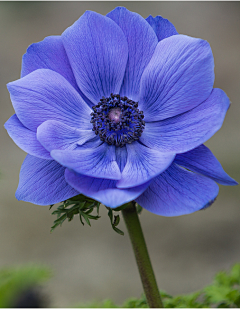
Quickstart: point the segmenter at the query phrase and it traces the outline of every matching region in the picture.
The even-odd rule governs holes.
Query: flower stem
[[[131,202],[127,204],[127,207],[122,210],[123,217],[129,234],[134,252],[138,267],[143,287],[147,300],[148,304],[150,308],[163,308],[163,304],[161,298],[157,285],[157,284],[149,256],[144,238],[139,219],[136,209],[135,202]]]

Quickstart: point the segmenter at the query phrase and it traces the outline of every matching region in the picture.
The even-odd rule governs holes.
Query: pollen
[[[120,108],[119,107],[115,107],[111,109],[110,110],[108,114],[108,117],[110,121],[117,123],[119,123],[121,119],[122,112]]]

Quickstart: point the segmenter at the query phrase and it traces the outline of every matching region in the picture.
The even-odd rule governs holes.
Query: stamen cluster
[[[91,123],[93,123],[93,131],[95,131],[95,134],[99,136],[102,141],[106,142],[111,145],[122,147],[127,143],[131,143],[139,139],[143,131],[145,124],[143,112],[138,110],[138,103],[131,100],[126,97],[121,97],[117,94],[111,94],[111,96],[107,98],[103,97],[97,105],[93,106],[93,111],[91,114]]]

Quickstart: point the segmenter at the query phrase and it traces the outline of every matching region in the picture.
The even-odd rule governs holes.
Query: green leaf
[[[88,216],[91,212],[92,214],[93,208],[91,208],[85,212]]]
[[[232,268],[230,275],[231,277],[231,284],[234,285],[232,284],[236,284],[240,285],[240,264],[235,264]]]
[[[125,235],[123,234],[125,233],[116,227],[119,223],[120,222],[120,218],[119,215],[113,216],[113,210],[110,208],[108,208],[109,212],[108,210],[108,215],[110,219],[111,224],[114,231],[121,235]]]
[[[51,206],[50,204],[49,210],[51,210],[51,209],[54,205],[53,203]]]
[[[213,284],[207,286],[201,290],[196,292],[185,295],[172,296],[163,291],[160,292],[163,302],[165,308],[234,308],[240,308],[240,263],[233,266],[230,274],[220,271],[215,277]],[[148,308],[147,304],[146,299],[144,295],[139,298],[128,298],[120,308]],[[98,303],[98,307],[95,302],[94,306],[89,305],[83,307],[93,308],[97,307],[101,308],[109,308],[104,306],[104,303]],[[109,212],[109,217],[113,218],[112,212]]]
[[[84,225],[84,221],[83,223],[81,213],[79,213],[80,223],[81,221],[82,225]]]
[[[51,213],[54,215],[57,215],[57,219],[54,221],[54,225],[50,228],[52,232],[56,227],[60,225],[67,219],[69,220],[67,221],[72,221],[75,215],[79,215],[80,221],[84,226],[83,218],[89,226],[91,226],[90,221],[90,219],[95,220],[100,219],[99,212],[100,203],[81,194],[77,196],[76,196],[65,201],[55,210]],[[97,209],[97,215],[90,215],[93,211],[96,207]],[[50,208],[51,209],[53,205],[51,205]]]
[[[99,202],[96,206],[97,210],[97,214],[99,217],[99,212],[100,204]]]
[[[142,214],[141,213],[143,209],[140,205],[136,203],[136,210],[138,214]]]
[[[234,303],[239,302],[240,296],[240,291],[235,289],[236,290],[232,290],[228,293],[227,293],[226,297],[229,301]]]
[[[116,227],[120,222],[120,216],[118,215],[116,216],[114,216],[113,226]]]
[[[50,269],[47,267],[38,265],[30,264],[31,265],[26,265],[14,267],[5,267],[0,270],[0,308],[10,308],[15,306],[14,302],[22,293],[30,288],[37,286],[41,284],[47,280],[52,276]]]
[[[88,213],[88,218],[91,219],[96,220],[102,217],[99,216],[96,216],[90,215]]]
[[[110,219],[112,225],[113,217],[113,213],[112,209],[109,209],[108,214],[109,217]]]
[[[216,303],[221,302],[226,300],[226,301],[228,300],[226,295],[231,291],[231,288],[227,286],[216,286],[212,285],[205,288],[204,291],[206,294],[207,299],[212,303]]]
[[[113,230],[119,234],[123,236],[124,234],[124,232],[114,226],[113,225]]]
[[[87,214],[83,212],[81,212],[81,215],[85,220],[88,225],[91,226],[91,223],[90,222]]]

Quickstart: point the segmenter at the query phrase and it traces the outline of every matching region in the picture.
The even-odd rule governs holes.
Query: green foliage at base
[[[0,269],[0,308],[8,308],[14,306],[14,302],[18,297],[22,293],[29,289],[39,285],[44,282],[51,277],[51,272],[47,267],[43,266],[31,265],[26,265],[28,266],[7,267]]]
[[[215,277],[213,283],[199,291],[189,294],[183,295],[179,295],[174,297],[170,295],[163,291],[160,291],[165,308],[213,308],[211,307],[220,308],[240,308],[240,264],[234,265],[229,274],[223,271],[219,272]],[[82,308],[148,308],[145,296],[143,295],[139,298],[130,298],[124,302],[120,307],[115,304],[109,299],[102,302],[93,302],[85,304],[79,304],[75,307]]]
[[[203,289],[193,293],[184,295],[172,296],[161,290],[161,294],[165,308],[240,308],[240,264],[234,265],[229,273],[222,271],[216,275],[212,284],[203,288]],[[46,266],[32,265],[26,265],[28,266],[11,267],[0,269],[0,308],[4,308],[14,307],[14,300],[22,293],[28,289],[43,283],[51,277],[51,272]],[[101,302],[95,301],[87,303],[80,303],[73,307],[78,308],[148,308],[147,302],[145,296],[143,295],[139,298],[129,298],[120,306],[116,305],[112,300],[108,299]]]

